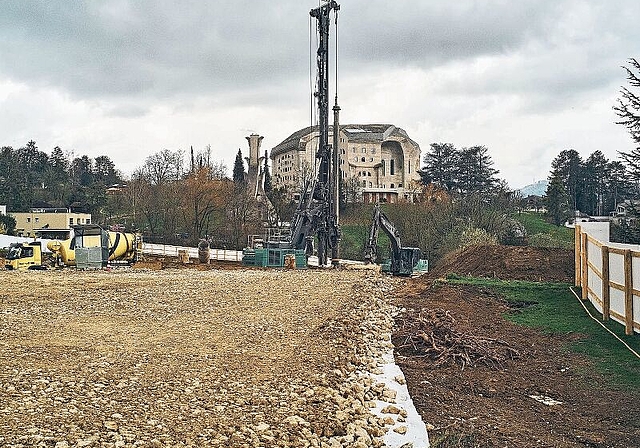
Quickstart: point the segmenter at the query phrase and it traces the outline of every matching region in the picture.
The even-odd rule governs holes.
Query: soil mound
[[[557,282],[565,282],[572,283],[574,276],[574,256],[573,251],[565,249],[522,246],[484,245],[475,245],[451,253],[441,260],[432,271],[430,276],[443,277],[451,273],[467,276],[497,278],[505,280],[519,280]]]

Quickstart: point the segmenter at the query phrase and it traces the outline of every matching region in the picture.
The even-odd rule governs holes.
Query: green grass
[[[341,258],[355,260],[364,260],[364,249],[369,237],[369,226],[354,224],[342,225],[341,226],[340,254]],[[389,252],[388,248],[389,244],[389,240],[382,230],[380,230],[378,240],[378,253],[382,258],[389,257]]]
[[[542,213],[530,212],[523,212],[512,216],[517,220],[525,227],[531,245],[557,247],[572,248],[574,243],[574,230],[561,226],[556,226],[546,221]]]
[[[640,360],[596,322],[589,317],[571,291],[568,284],[492,280],[451,276],[447,279],[449,283],[473,285],[492,289],[510,302],[518,302],[530,305],[522,308],[520,312],[506,315],[506,318],[518,324],[540,329],[548,333],[563,334],[578,334],[582,336],[579,340],[567,345],[567,349],[585,355],[593,361],[596,368],[613,387],[630,387],[640,390]],[[640,353],[640,335],[626,336],[623,325],[611,320],[604,324],[638,353]],[[587,307],[595,318],[600,319],[601,315],[587,302]]]

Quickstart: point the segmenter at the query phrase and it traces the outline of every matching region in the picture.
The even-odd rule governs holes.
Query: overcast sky
[[[0,9],[0,146],[22,147],[32,138],[48,154],[55,145],[77,155],[108,155],[126,175],[144,163],[146,157],[163,149],[201,150],[210,143],[214,157],[231,168],[238,148],[248,155],[246,136],[253,132],[264,136],[263,149],[269,150],[293,132],[310,124],[310,11],[318,1],[180,0],[3,0]],[[486,145],[502,178],[515,188],[547,177],[552,159],[563,149],[577,149],[585,158],[597,149],[613,160],[619,151],[633,150],[633,143],[623,127],[615,124],[613,105],[626,78],[621,67],[629,57],[640,57],[640,3],[636,0],[457,0],[406,1],[342,0],[339,16],[339,96],[342,123],[390,123],[405,129],[425,152],[433,142],[451,142],[457,147]]]

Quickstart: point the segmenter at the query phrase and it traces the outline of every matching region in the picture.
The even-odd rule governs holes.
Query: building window
[[[374,148],[373,147],[370,151],[371,154],[375,154],[376,153],[376,149]]]
[[[374,158],[372,156],[370,159],[370,162],[374,162]]]
[[[371,172],[367,172],[367,176],[370,177],[371,177]]]
[[[69,224],[70,226],[73,225],[73,217],[70,217],[69,220]]]
[[[39,217],[35,217],[35,223],[38,223],[39,221]]]
[[[411,160],[409,160],[408,163],[408,174],[412,173],[411,172]]]
[[[27,223],[30,223],[31,222],[31,218],[29,217],[27,217]]]
[[[352,150],[353,153],[356,153],[356,149],[355,146]]]
[[[382,168],[382,176],[386,176],[386,164],[384,159],[381,160]]]
[[[361,160],[361,162],[364,162],[362,163],[366,162],[366,158],[364,157],[362,157]]]
[[[393,188],[391,189],[395,188],[395,184],[393,183],[391,183],[390,186],[390,188]]]
[[[362,148],[362,153],[366,153],[366,151],[367,153],[366,148]]]
[[[391,159],[390,162],[390,175],[394,175],[395,169],[394,163],[394,159]]]
[[[365,187],[366,187],[367,183],[366,180],[363,180],[362,182],[362,186]]]

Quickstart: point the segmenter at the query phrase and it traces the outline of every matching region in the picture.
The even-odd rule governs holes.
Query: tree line
[[[601,151],[595,151],[585,160],[573,149],[563,151],[553,160],[546,195],[546,202],[549,218],[558,225],[579,212],[589,215],[609,215],[615,212],[618,204],[628,200],[634,214],[639,213],[632,200],[638,198],[640,190],[640,97],[631,89],[640,88],[640,63],[633,58],[628,61],[628,65],[623,67],[630,87],[621,87],[621,94],[613,108],[619,119],[616,123],[626,127],[633,141],[639,146],[629,152],[618,151],[621,160],[609,161]]]
[[[29,141],[25,146],[17,149],[7,146],[0,148],[0,203],[6,205],[9,211],[27,211],[33,207],[71,207],[80,212],[95,213],[107,204],[106,188],[111,185],[123,182],[122,175],[117,171],[113,162],[108,156],[100,156],[92,159],[87,156],[74,157],[73,153],[65,152],[59,147],[53,148],[50,155],[39,149],[34,141]]]
[[[182,150],[173,151],[166,149],[151,155],[126,179],[107,155],[92,158],[85,155],[77,157],[56,146],[49,154],[39,149],[34,141],[29,141],[25,146],[15,149],[6,145],[0,151],[0,204],[6,205],[9,212],[23,212],[35,208],[66,208],[74,212],[91,213],[93,223],[142,232],[149,241],[196,244],[199,238],[208,238],[219,247],[240,248],[245,246],[247,235],[259,231],[263,212],[261,205],[247,188],[246,175],[243,164],[234,168],[234,179],[228,179],[226,165],[214,160],[209,146],[198,152],[191,150],[189,159]],[[11,233],[16,223],[8,217],[2,217],[0,228]]]

